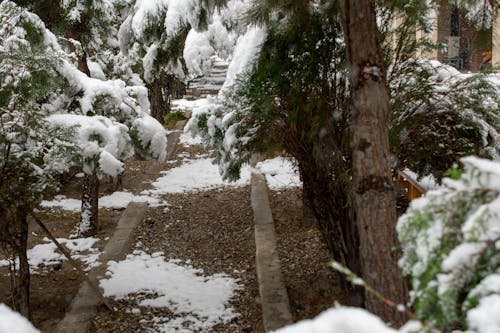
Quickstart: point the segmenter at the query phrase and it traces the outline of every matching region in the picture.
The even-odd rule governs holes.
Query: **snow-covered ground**
[[[95,246],[100,239],[92,237],[88,237],[86,238],[69,239],[65,238],[57,238],[58,242],[65,246],[70,252],[72,259],[79,260],[83,263],[85,271],[87,271],[101,264],[97,260],[100,254],[100,252]],[[27,254],[31,272],[35,273],[50,266],[55,265],[67,260],[64,255],[57,251],[57,247],[47,238],[43,238],[44,243],[36,245],[31,249],[29,249]],[[0,267],[10,266],[10,260],[5,259],[0,261]]]
[[[225,182],[220,175],[218,166],[212,164],[211,159],[203,155],[196,159],[183,158],[185,155],[177,155],[182,158],[183,164],[177,167],[164,171],[162,176],[152,182],[153,189],[143,191],[139,196],[127,191],[117,191],[110,195],[104,196],[99,199],[99,207],[106,209],[119,209],[124,208],[131,202],[145,202],[152,206],[161,206],[167,203],[160,197],[165,194],[176,193],[186,193],[213,189],[225,186],[247,186],[250,182],[250,177],[252,169],[248,166],[243,167],[241,171],[241,178],[235,182]],[[256,171],[261,172],[265,175],[270,188],[277,190],[289,187],[301,186],[301,182],[291,159],[280,157],[259,162],[256,167]],[[79,212],[81,208],[81,199],[68,198],[62,195],[58,195],[53,200],[41,202],[41,206],[47,208],[58,208],[69,211]],[[199,145],[200,141],[199,137],[193,137],[189,134],[182,134],[180,141],[184,146]]]
[[[146,202],[151,206],[155,206],[162,205],[162,201],[157,198],[149,196],[137,195],[127,191],[117,191],[110,195],[104,196],[99,198],[99,208],[110,209],[120,209],[125,208],[131,202]],[[58,195],[52,200],[48,201],[46,200],[42,201],[41,206],[47,208],[59,208],[66,211],[79,212],[81,209],[81,200],[79,199],[68,198],[63,195]]]
[[[217,274],[208,276],[201,270],[193,267],[187,263],[174,259],[166,260],[162,252],[150,254],[136,250],[123,261],[108,263],[107,278],[100,281],[105,296],[120,299],[131,299],[136,301],[138,306],[144,307],[167,308],[174,313],[175,319],[156,317],[153,321],[153,325],[158,332],[206,332],[219,323],[226,323],[238,315],[228,303],[240,286],[237,280],[224,274]],[[142,310],[138,308],[131,308],[129,312],[138,313]]]
[[[121,262],[108,262],[107,277],[99,282],[106,296],[118,299],[130,299],[135,305],[128,310],[132,313],[141,313],[141,307],[168,308],[174,315],[174,319],[156,316],[148,324],[158,332],[191,332],[208,331],[215,325],[228,322],[238,315],[228,303],[241,286],[237,280],[223,273],[207,276],[203,271],[192,266],[187,262],[175,259],[167,259],[162,252],[150,254],[137,250]],[[218,167],[204,154],[196,156],[181,153],[176,156],[183,164],[163,172],[159,178],[152,182],[152,189],[143,191],[139,196],[125,190],[99,198],[99,208],[112,209],[124,208],[132,201],[146,202],[153,206],[167,205],[162,196],[166,194],[198,192],[226,186],[249,186],[252,171],[262,172],[266,177],[270,188],[275,190],[302,185],[291,159],[280,157],[259,162],[254,170],[248,166],[242,168],[241,179],[235,182],[225,182],[220,175]],[[99,253],[92,248],[97,239],[91,239],[86,243],[79,239],[72,240],[64,239],[59,240],[70,248],[75,259],[80,259],[89,267],[95,264]],[[55,245],[48,243],[38,245],[30,251],[30,262],[33,267],[46,266],[60,262],[65,259],[55,249]],[[76,212],[80,211],[81,201],[60,195],[55,197],[53,201],[43,201],[42,206],[48,208],[58,207],[62,209]],[[180,143],[185,146],[200,145],[200,139],[189,134],[181,134]],[[183,101],[177,104],[179,107],[190,108],[201,101]],[[82,251],[87,251],[86,257]]]

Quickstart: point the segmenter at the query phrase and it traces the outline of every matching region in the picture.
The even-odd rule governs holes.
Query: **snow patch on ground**
[[[257,163],[256,168],[265,175],[267,183],[270,189],[276,190],[293,187],[298,187],[303,186],[293,161],[291,158],[277,157],[277,158],[265,160],[265,161]]]
[[[219,169],[216,165],[212,164],[211,159],[200,159],[196,160],[187,161],[182,165],[164,172],[164,175],[152,183],[155,189],[143,191],[141,194],[148,195],[159,195],[173,193],[180,193],[207,190],[229,185],[234,186],[244,186],[249,184],[250,175],[249,168],[242,170],[240,180],[230,183],[223,181],[219,173]]]
[[[220,175],[218,166],[214,165],[208,157],[203,159],[191,160],[186,159],[184,164],[180,166],[164,172],[164,175],[151,184],[156,188],[152,190],[145,190],[140,194],[147,195],[161,195],[173,193],[184,193],[188,192],[208,190],[224,186],[247,186],[250,182],[251,168],[247,166],[241,169],[241,176],[239,180],[235,182],[225,182]],[[271,189],[281,189],[290,187],[301,186],[301,182],[291,160],[286,158],[279,157],[258,163],[257,170],[264,173]]]
[[[78,238],[74,239],[58,238],[58,242],[65,246],[70,252],[72,259],[81,261],[84,265],[84,270],[88,271],[101,264],[97,262],[100,252],[94,245],[101,239],[90,237],[85,238]],[[66,260],[63,254],[59,253],[55,244],[49,239],[45,237],[42,241],[46,242],[35,246],[27,252],[31,273],[35,272],[40,269],[46,268],[50,266],[58,264]],[[0,267],[9,266],[10,262],[9,260],[0,260]],[[16,260],[16,266],[18,266],[18,260]]]
[[[164,204],[160,199],[149,196],[141,195],[135,195],[132,193],[125,191],[118,191],[109,195],[99,198],[99,208],[112,209],[122,209],[127,207],[130,202],[145,202],[152,206],[160,206]],[[59,208],[63,210],[75,212],[80,212],[81,208],[81,199],[76,199],[68,198],[63,195],[58,195],[52,200],[48,201],[46,200],[42,201],[41,206],[47,208]]]
[[[104,296],[119,299],[134,298],[133,294],[141,294],[138,306],[147,306],[157,308],[167,308],[175,314],[177,318],[155,318],[152,323],[158,332],[188,332],[209,331],[215,325],[219,323],[226,323],[238,315],[228,303],[240,286],[237,280],[224,274],[217,274],[210,276],[205,276],[203,270],[197,269],[179,260],[171,259],[167,261],[162,252],[148,254],[142,251],[136,250],[124,260],[119,262],[112,261],[108,262],[107,279],[100,280],[100,285],[104,292]]]

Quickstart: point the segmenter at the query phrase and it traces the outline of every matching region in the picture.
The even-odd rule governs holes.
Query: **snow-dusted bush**
[[[162,126],[149,115],[149,104],[146,88],[139,86],[129,86],[121,80],[103,80],[89,77],[73,64],[74,56],[61,46],[57,37],[47,29],[39,17],[9,1],[3,1],[0,6],[0,15],[2,34],[0,46],[7,66],[1,69],[6,71],[2,97],[6,99],[7,110],[24,121],[21,125],[30,135],[30,139],[47,134],[49,143],[55,140],[63,141],[56,133],[63,132],[66,140],[70,140],[79,149],[74,149],[72,154],[60,154],[67,159],[59,163],[54,154],[52,163],[62,168],[70,166],[70,161],[81,165],[87,175],[116,177],[122,170],[123,161],[133,154],[133,147],[142,154],[163,161],[166,156],[166,133]],[[83,204],[82,217],[89,214],[84,211],[91,206]],[[64,144],[54,144],[54,149],[64,149]],[[36,149],[28,149],[29,153],[36,154]],[[40,179],[51,179],[40,174]],[[16,122],[15,118],[4,121]],[[20,89],[21,95],[15,91]],[[68,129],[73,131],[69,134]],[[92,216],[96,215],[97,209]]]
[[[438,179],[462,157],[469,155],[473,155],[496,160],[500,155],[500,88],[497,74],[462,74],[452,67],[438,62],[422,60],[412,60],[396,65],[393,71],[400,73],[391,80],[392,104],[391,146],[400,168],[406,167],[414,171],[420,176],[433,175]]]
[[[3,304],[0,304],[0,333],[39,333],[39,331],[25,318],[19,314],[11,310],[10,308]]]
[[[408,212],[400,218],[397,227],[403,254],[400,263],[404,273],[410,277],[412,283],[411,302],[416,315],[447,333],[453,329],[474,332],[500,332],[500,321],[498,315],[500,304],[500,163],[473,157],[462,158],[465,170],[459,179],[444,179],[442,188],[429,192],[423,197],[412,202]]]
[[[498,3],[494,2],[497,0],[453,0],[452,2],[456,4],[459,8],[463,8],[467,11],[466,17],[469,21],[476,29],[481,30],[488,29],[492,27],[493,21],[497,11]]]
[[[449,332],[486,333],[500,332],[500,318],[498,314],[500,310],[500,163],[471,156],[461,159],[465,169],[458,179],[444,178],[442,188],[427,193],[424,197],[414,200],[406,214],[400,217],[397,227],[403,253],[400,263],[404,273],[410,277],[412,285],[410,300],[416,320],[410,321],[398,330],[390,328],[373,315],[361,309],[339,307],[328,310],[311,320],[306,320],[276,331],[278,333],[320,333],[324,332],[353,333],[367,332],[374,333],[400,332],[405,333]],[[353,277],[353,281],[362,285],[362,280]]]
[[[0,210],[14,207],[33,208],[41,201],[44,192],[58,188],[57,175],[65,171],[71,164],[78,149],[71,141],[72,129],[52,127],[45,119],[47,112],[43,106],[44,101],[56,95],[60,91],[59,86],[63,82],[63,78],[54,68],[60,64],[57,51],[46,47],[44,43],[45,36],[38,31],[39,26],[33,15],[21,10],[11,2],[6,1],[0,4],[0,178]]]

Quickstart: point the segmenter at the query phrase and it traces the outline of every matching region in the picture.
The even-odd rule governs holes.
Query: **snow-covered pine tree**
[[[459,8],[465,9],[467,13],[466,17],[469,21],[475,28],[479,30],[483,30],[491,28],[493,23],[494,18],[498,11],[500,7],[497,0],[453,0],[452,2]]]
[[[349,230],[350,221],[348,192],[350,187],[350,151],[348,147],[349,98],[342,31],[334,30],[334,24],[315,25],[310,22],[326,22],[339,13],[336,8],[314,4],[305,10],[295,2],[284,2],[282,7],[271,2],[258,2],[252,13],[268,26],[267,39],[264,33],[253,28],[240,37],[232,57],[230,72],[241,74],[238,79],[228,76],[223,93],[214,103],[196,110],[187,128],[202,135],[208,143],[216,148],[216,160],[224,177],[231,179],[238,176],[241,165],[248,162],[253,153],[264,152],[274,146],[283,149],[296,158],[302,175],[305,200],[309,198],[316,207],[317,215],[323,233],[335,258],[343,263],[343,258],[357,255],[346,249],[339,253],[339,247],[343,244],[356,249],[355,241]],[[415,1],[410,4],[388,2],[387,7],[379,7],[380,31],[384,37],[385,58],[388,63],[392,62],[387,78],[391,83],[391,107],[398,107],[409,112],[416,105],[425,104],[432,80],[425,85],[411,85],[418,91],[406,91],[398,85],[404,82],[410,84],[413,80],[405,81],[410,71],[428,67],[429,63],[409,59],[421,47],[433,47],[425,41],[419,41],[414,38],[415,29],[429,29],[429,23],[422,19],[430,8],[427,1]],[[480,100],[465,92],[476,84],[457,84],[452,88],[461,98],[451,104],[454,108],[466,110]],[[388,23],[403,12],[404,21],[396,30],[388,29]],[[456,132],[457,140],[474,142],[479,147],[483,147],[483,143],[471,138],[465,138]],[[485,117],[489,124],[484,127],[482,121],[475,122],[476,129],[492,127],[491,117]],[[460,152],[463,147],[452,146],[452,140],[443,143],[448,149]],[[399,135],[398,122],[394,120],[392,134]],[[395,140],[391,152],[402,153]],[[487,143],[483,151],[491,151],[492,145]],[[298,18],[309,14],[320,18]],[[356,271],[354,259],[348,266]],[[325,214],[331,209],[331,223]],[[313,188],[310,196],[307,188]],[[337,157],[340,162],[334,167]],[[447,161],[449,168],[453,161]],[[314,177],[321,180],[314,183]]]
[[[59,44],[56,36],[46,29],[43,23],[36,15],[30,14],[37,33],[42,37],[40,42],[45,48],[53,50],[57,57],[55,70],[62,78],[60,89],[60,94],[48,99],[43,106],[47,113],[47,119],[56,125],[66,127],[77,126],[77,134],[73,138],[80,148],[79,160],[86,175],[95,175],[94,180],[105,176],[115,177],[123,167],[121,161],[132,155],[134,148],[142,154],[161,160],[165,159],[166,134],[162,126],[149,115],[149,103],[147,99],[147,91],[144,87],[136,86],[127,86],[122,80],[111,80],[105,81],[89,77],[84,73],[80,71],[71,62],[72,58],[81,64],[81,59],[75,59],[68,55]],[[92,230],[96,230],[97,220],[97,190],[93,196],[84,193],[82,204],[81,220],[79,231],[83,234],[87,234]],[[22,29],[22,22],[18,23]]]
[[[207,29],[215,6],[220,4],[214,1],[194,0],[151,0],[147,1],[137,0],[130,14],[121,25],[119,34],[121,53],[128,58],[135,72],[139,73],[149,89],[149,95],[152,116],[162,122],[164,117],[170,110],[170,98],[183,90],[183,83],[187,69],[183,57],[183,52],[186,39],[189,32],[192,28],[198,31]]]
[[[57,189],[59,184],[58,175],[67,170],[79,148],[71,141],[72,129],[54,127],[44,118],[49,114],[43,105],[49,98],[56,98],[65,79],[56,69],[60,64],[59,50],[48,47],[44,35],[40,30],[41,24],[35,15],[28,13],[9,1],[5,1],[0,4],[0,244],[11,254],[12,293],[13,307],[26,317],[30,319],[29,294],[29,264],[27,260],[28,215],[40,202],[43,196]]]

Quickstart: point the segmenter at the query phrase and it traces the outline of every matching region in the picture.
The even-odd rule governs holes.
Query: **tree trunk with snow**
[[[99,184],[99,180],[95,172],[90,175],[85,174],[83,178],[82,193],[82,201],[80,219],[80,223],[78,228],[78,232],[80,236],[86,237],[93,236],[97,233],[98,229],[98,200]]]
[[[91,174],[84,173],[82,188],[82,201],[80,217],[80,222],[78,228],[78,234],[84,237],[94,236],[97,232],[98,228],[98,209],[99,187],[99,180],[95,171]],[[88,28],[82,23],[76,23],[70,27],[68,35],[70,37],[81,42]],[[87,62],[87,54],[85,50],[82,50],[82,54],[78,58],[78,69],[90,77],[90,71]],[[72,45],[71,47],[73,52],[77,52]]]
[[[397,245],[395,197],[389,162],[389,148],[388,133],[390,121],[389,91],[385,80],[386,68],[378,39],[376,20],[375,4],[373,0],[344,0],[343,7],[345,37],[352,94],[351,125],[351,142],[353,170],[352,175],[352,201],[359,233],[362,277],[371,286],[397,303],[406,304],[407,292],[404,280],[397,265],[398,253],[395,249]],[[384,320],[401,324],[404,318],[396,309],[389,307],[371,294],[366,293],[365,305],[368,310],[382,317]]]
[[[164,122],[164,116],[170,112],[170,106],[167,99],[165,98],[163,90],[164,84],[163,80],[159,79],[155,79],[151,84],[148,84],[148,92],[150,104],[151,112],[151,116],[158,120],[162,125]]]

